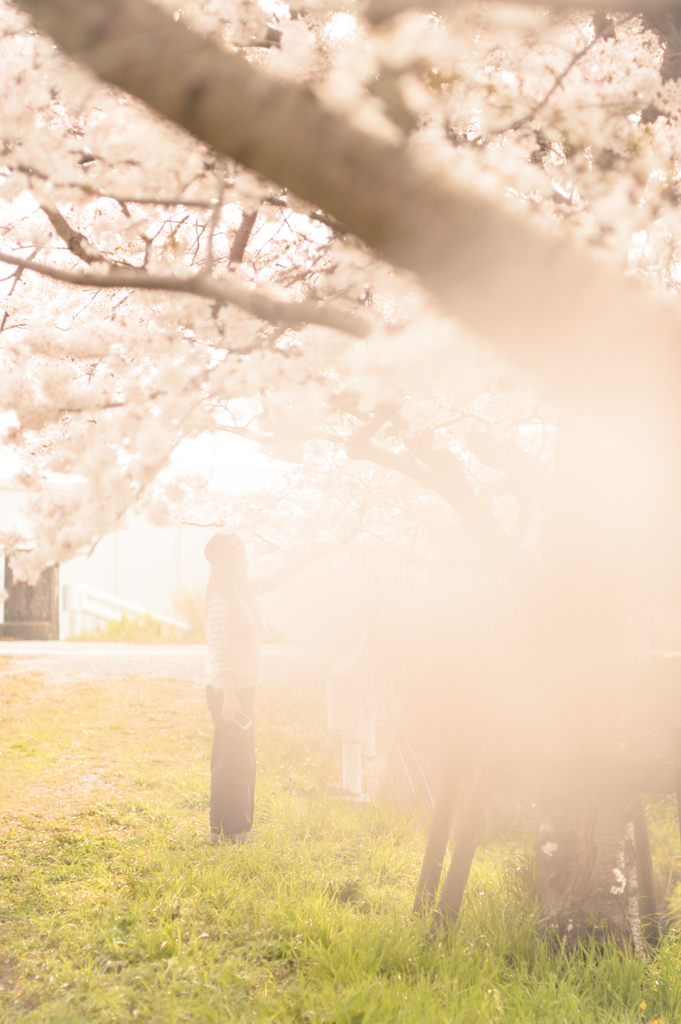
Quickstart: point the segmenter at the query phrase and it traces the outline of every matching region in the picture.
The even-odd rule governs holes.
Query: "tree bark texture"
[[[540,826],[536,842],[536,856],[542,909],[547,933],[568,947],[590,938],[600,941],[608,938],[639,951],[644,947],[640,918],[631,801],[622,782],[604,780],[555,785],[546,794],[547,815]]]
[[[642,949],[631,792],[623,771],[598,769],[582,759],[598,755],[623,756],[626,747],[625,696],[629,667],[622,653],[624,646],[625,597],[634,583],[626,546],[636,534],[635,524],[628,525],[609,471],[609,455],[590,443],[582,425],[563,423],[558,434],[550,492],[543,506],[542,562],[532,583],[528,625],[530,656],[546,687],[546,745],[575,757],[575,770],[561,773],[547,791],[543,803],[545,811],[536,846],[542,908],[548,929],[570,946],[589,935],[599,940],[609,935],[620,944]]]
[[[15,0],[64,51],[92,69],[102,79],[124,89],[219,152],[228,155],[327,212],[396,265],[417,273],[431,292],[479,334],[500,345],[516,362],[543,377],[555,397],[593,408],[623,424],[635,422],[635,432],[667,430],[676,416],[674,406],[681,366],[678,315],[574,248],[529,229],[500,206],[423,170],[405,145],[391,144],[367,135],[328,108],[307,88],[274,79],[173,20],[147,0]]]

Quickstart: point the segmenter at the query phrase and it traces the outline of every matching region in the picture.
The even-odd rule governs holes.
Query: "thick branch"
[[[673,12],[681,9],[680,0],[625,0],[614,4],[609,0],[549,0],[539,5],[532,0],[520,0],[531,6],[539,6],[559,11],[578,9],[590,11],[629,11],[633,13]],[[431,3],[426,0],[369,0],[364,9],[365,17],[373,24],[379,24],[406,10],[415,8],[445,14],[459,6],[459,0],[435,0]]]
[[[464,469],[452,453],[436,451],[423,442],[417,443],[418,458],[406,453],[396,453],[373,442],[371,438],[388,416],[374,418],[359,428],[346,443],[346,452],[351,459],[365,459],[405,475],[443,497],[459,516],[462,527],[481,556],[503,571],[514,572],[519,566],[519,553],[499,522],[477,497],[465,475]]]
[[[505,532],[499,520],[495,517],[489,504],[479,498],[474,489],[460,460],[448,449],[437,449],[424,437],[415,437],[408,441],[409,447],[420,460],[445,483],[449,502],[455,509],[467,534],[479,550],[493,553],[503,559],[502,563],[508,565],[510,559],[517,561],[519,554],[514,543]]]
[[[346,443],[346,452],[351,459],[365,459],[405,475],[418,482],[428,490],[432,490],[444,497],[455,508],[453,492],[439,476],[421,464],[418,460],[407,454],[399,454],[369,441],[363,443],[354,434]]]
[[[101,288],[130,288],[191,294],[224,304],[236,305],[257,318],[273,323],[285,323],[289,325],[315,324],[345,332],[357,337],[367,337],[371,328],[368,322],[352,314],[324,307],[308,301],[294,302],[275,300],[225,279],[218,280],[200,274],[185,278],[169,275],[154,275],[141,270],[113,270],[108,273],[85,273],[68,271],[1,253],[0,262],[31,270],[53,279],[81,286]]]
[[[664,54],[660,72],[663,81],[677,81],[681,76],[681,6],[677,5],[676,9],[654,9],[648,12],[648,21],[656,31],[660,40],[664,45]]]
[[[521,540],[530,525],[533,511],[533,500],[540,505],[546,500],[549,482],[546,471],[538,459],[532,456],[510,441],[502,442],[496,440],[491,432],[476,428],[468,432],[466,439],[467,446],[485,465],[502,470],[505,475],[505,479],[486,486],[487,493],[502,493],[510,489],[515,495],[518,502],[518,513],[512,533]]]
[[[307,88],[271,78],[238,55],[226,52],[175,21],[146,0],[16,0],[59,45],[105,80],[124,89],[213,147],[325,211],[394,263],[418,273],[430,291],[478,333],[498,343],[514,360],[544,377],[554,395],[626,424],[636,421],[629,435],[640,441],[642,427],[650,432],[642,447],[649,450],[660,431],[677,436],[678,383],[681,378],[681,353],[677,341],[681,328],[680,316],[571,247],[531,230],[492,202],[427,174],[413,162],[407,149],[366,135],[329,110]]]
[[[83,234],[71,227],[56,206],[44,202],[41,207],[54,229],[66,244],[69,250],[75,255],[88,264],[95,262],[109,262],[106,257],[99,253]]]
[[[55,205],[48,202],[43,202],[41,208],[58,235],[64,241],[71,252],[90,265],[98,262],[114,267],[133,267],[133,265],[124,260],[114,260],[99,252],[82,233],[73,228]]]

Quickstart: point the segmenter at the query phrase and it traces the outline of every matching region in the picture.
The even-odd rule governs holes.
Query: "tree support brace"
[[[434,900],[438,888],[461,779],[463,757],[460,745],[455,740],[447,758],[435,806],[413,909],[416,914],[427,908]]]

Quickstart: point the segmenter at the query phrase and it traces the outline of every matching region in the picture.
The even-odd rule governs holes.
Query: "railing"
[[[154,612],[114,595],[81,583],[62,585],[62,609],[74,617],[73,628],[68,629],[70,634],[81,632],[82,618],[86,616],[101,620],[109,621],[119,619],[125,614],[139,617],[150,615],[164,623],[186,631],[190,629],[189,625],[182,621]]]

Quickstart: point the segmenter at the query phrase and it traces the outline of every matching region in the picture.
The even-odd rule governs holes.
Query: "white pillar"
[[[354,794],[361,794],[362,773],[361,768],[362,744],[362,685],[360,672],[344,665],[333,669],[327,679],[327,706],[329,728],[342,732],[342,788]]]
[[[81,594],[79,585],[64,583],[62,586],[62,597],[61,606],[67,617],[66,639],[78,635],[81,631],[81,615],[80,611],[81,603]]]
[[[377,725],[382,726],[387,723],[387,709],[386,702],[391,698],[388,689],[390,680],[389,658],[386,639],[382,636],[375,650],[374,672],[376,695],[375,699],[376,717]]]
[[[362,754],[367,757],[374,757],[376,753],[376,723],[374,663],[373,655],[365,652],[358,657],[358,661],[362,683]]]
[[[344,789],[354,794],[361,794],[362,788],[362,765],[361,761],[362,751],[362,727],[354,729],[344,730],[342,734],[342,785]]]
[[[182,587],[182,575],[181,552],[181,542],[182,536],[180,527],[175,530],[175,590],[179,592]]]

